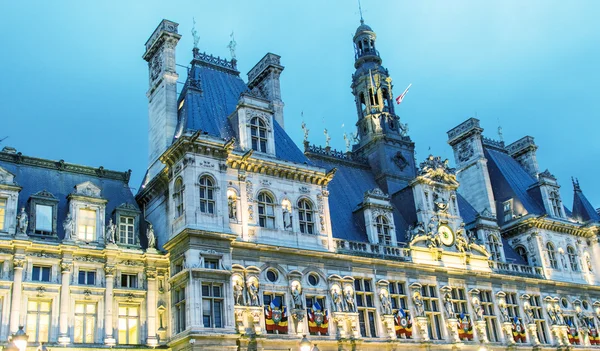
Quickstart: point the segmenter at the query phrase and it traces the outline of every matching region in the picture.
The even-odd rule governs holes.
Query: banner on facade
[[[412,320],[409,314],[404,311],[401,307],[396,314],[394,319],[395,321],[395,327],[396,335],[399,337],[403,335],[408,339],[412,338]]]
[[[526,330],[521,320],[519,318],[515,316],[513,319],[512,325],[513,335],[515,342],[526,343],[527,338],[526,335]]]
[[[266,329],[269,333],[269,331],[274,332],[276,331],[281,334],[287,334],[288,330],[288,322],[287,311],[285,306],[281,306],[281,301],[279,297],[275,297],[269,305],[265,307],[265,317]]]
[[[309,331],[311,335],[328,335],[328,318],[329,320],[328,310],[324,309],[316,300],[312,307],[307,311],[308,319],[308,325]]]
[[[466,340],[468,341],[472,341],[473,339],[473,325],[471,319],[466,315],[465,315],[463,311],[459,316],[458,325],[459,334],[459,338],[464,341]]]

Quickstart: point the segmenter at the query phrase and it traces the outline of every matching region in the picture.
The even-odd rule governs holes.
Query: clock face
[[[441,225],[438,229],[438,233],[440,237],[441,242],[446,246],[452,246],[454,243],[455,239],[454,234],[451,228],[445,225]]]

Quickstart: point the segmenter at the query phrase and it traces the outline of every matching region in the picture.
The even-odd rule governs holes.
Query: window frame
[[[6,216],[8,208],[8,198],[3,196],[0,196],[0,232],[6,232],[7,222],[7,216]]]
[[[486,331],[488,338],[490,342],[501,342],[502,338],[502,334],[498,327],[498,319],[495,312],[495,304],[493,298],[493,294],[491,290],[480,290],[480,300],[481,306],[484,312],[483,317],[486,324]]]
[[[174,218],[177,219],[183,216],[185,212],[185,185],[181,176],[175,179],[173,190],[174,212]]]
[[[59,200],[51,193],[45,190],[43,190],[30,196],[29,200],[29,210],[27,214],[29,215],[29,226],[26,230],[31,230],[31,235],[47,237],[50,236],[57,236],[57,209]],[[52,230],[50,231],[37,230],[37,205],[52,207],[51,224]]]
[[[96,276],[97,272],[94,270],[88,270],[84,269],[78,271],[77,281],[78,285],[84,285],[95,286],[97,281]],[[89,279],[90,275],[93,276],[93,282],[91,283],[90,284]],[[82,274],[83,272],[83,283],[81,282]]]
[[[141,284],[140,285],[139,277],[137,273],[132,273],[124,272],[126,273],[121,273],[120,278],[120,287],[126,289],[139,289]],[[123,284],[124,280],[125,279],[126,284]]]
[[[377,240],[378,244],[383,245],[390,246],[393,244],[392,237],[392,232],[390,222],[386,216],[382,215],[377,215],[375,222],[375,227],[377,236]]]
[[[576,251],[574,247],[570,245],[568,246],[567,247],[567,255],[569,260],[570,266],[572,271],[577,272],[579,271],[578,256]]]
[[[217,189],[216,181],[214,177],[208,174],[200,175],[198,182],[199,190],[199,211],[204,214],[215,215],[217,210],[216,198],[215,194],[218,188]]]
[[[556,256],[557,251],[556,250],[554,245],[551,241],[546,243],[546,248],[549,261],[550,265],[550,268],[554,269],[558,269],[559,268],[558,264],[558,260]]]
[[[33,266],[32,264],[31,277],[31,281],[40,282],[51,282],[52,280],[52,267],[47,265],[42,265],[34,264]],[[44,281],[44,272],[47,271],[48,273],[48,279]],[[37,274],[35,273],[36,269],[39,270]]]
[[[172,296],[174,295],[173,301],[173,305],[174,323],[173,328],[174,334],[180,333],[186,330],[187,326],[186,305],[186,289],[184,285],[183,285],[173,289]]]
[[[96,240],[97,236],[98,227],[99,211],[98,209],[85,206],[77,208],[77,220],[76,235],[78,240],[86,242],[92,242]],[[93,229],[90,233],[86,230],[92,226],[89,225],[85,225],[82,223],[84,219],[82,212],[94,213],[93,223]],[[82,224],[85,229],[83,233],[83,238],[82,235]],[[88,238],[88,234],[92,236],[91,238]],[[92,218],[84,218],[89,220]]]
[[[377,338],[379,334],[377,322],[377,311],[375,305],[374,283],[372,279],[362,278],[354,278],[354,287],[356,310],[359,315],[359,327],[362,338]]]
[[[224,304],[224,284],[220,283],[212,282],[203,282],[201,287],[202,303],[202,316],[203,326],[206,328],[220,329],[225,328],[226,322],[225,323]],[[205,305],[205,301],[209,303],[210,307],[211,307],[210,314],[206,315]],[[213,312],[218,310],[220,314],[220,325],[217,325],[217,318]],[[215,287],[218,287],[220,291],[220,296],[214,296]],[[205,317],[209,315],[210,321],[210,326],[207,326],[205,322]],[[208,287],[209,294],[205,294],[204,292],[205,287]],[[214,307],[218,303],[220,307]]]
[[[494,261],[502,261],[502,246],[500,240],[493,234],[489,234],[487,238],[487,244],[490,254],[490,259]]]
[[[95,343],[96,337],[97,316],[98,312],[98,306],[97,302],[85,301],[75,301],[75,306],[73,314],[74,315],[73,334],[73,344],[91,344]],[[93,322],[91,328],[92,331],[91,336],[91,340],[86,340],[88,335],[86,332],[89,326],[89,317],[93,317]],[[80,319],[81,327],[82,328],[81,339],[77,338],[77,320]],[[92,305],[94,306],[94,312],[89,314],[87,307]],[[77,305],[83,305],[83,312],[77,312]]]
[[[425,284],[421,286],[421,296],[423,303],[423,308],[428,319],[428,333],[431,340],[444,340],[444,327],[441,318],[440,302],[436,285],[430,284]]]
[[[140,336],[141,320],[140,315],[141,309],[139,304],[119,303],[117,309],[117,344],[120,345],[140,345]],[[136,340],[130,340],[132,336],[130,321],[134,321],[136,322],[134,334],[136,334],[132,337]],[[123,330],[120,328],[121,324],[121,320],[125,320],[126,328]],[[136,310],[135,316],[130,314],[131,308]],[[121,314],[121,308],[126,308],[126,314]],[[122,340],[121,335],[123,331],[126,338],[126,340]]]
[[[119,244],[126,245],[136,245],[135,224],[135,220],[136,222],[135,216],[121,215],[119,217],[118,229],[119,231]]]
[[[26,320],[26,327],[25,325],[26,333],[30,336],[30,342],[48,342],[50,337],[52,327],[52,307],[53,301],[50,299],[28,299],[27,303]],[[42,317],[46,318],[47,326],[46,334],[44,338],[40,338],[40,325]],[[30,323],[30,316],[35,317],[35,325],[32,329]],[[43,303],[48,303],[48,311],[42,311],[41,307]],[[30,309],[30,303],[36,303],[36,309],[34,310]],[[32,335],[34,340],[31,340]]]
[[[301,233],[306,234],[317,234],[316,230],[314,204],[310,199],[302,198],[297,201],[298,213],[299,229]]]
[[[537,337],[541,344],[550,344],[550,340],[547,328],[546,320],[544,316],[542,301],[540,295],[530,295],[529,301],[531,306],[534,317],[534,321],[537,327]]]
[[[258,215],[258,223],[261,228],[270,229],[276,229],[276,224],[275,203],[275,198],[269,191],[263,190],[258,193],[256,200],[257,201]],[[268,209],[271,209],[271,214],[269,214]],[[272,226],[267,225],[272,222]],[[269,199],[269,201],[266,200]]]
[[[250,146],[254,151],[263,153],[267,153],[268,151],[269,134],[268,125],[261,117],[255,116],[250,119]],[[261,132],[265,134],[263,136]]]

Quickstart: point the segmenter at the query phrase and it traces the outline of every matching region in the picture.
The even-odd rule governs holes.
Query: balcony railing
[[[511,275],[517,275],[526,277],[539,278],[543,279],[545,278],[542,267],[536,267],[525,265],[495,261],[489,260],[489,265],[492,270],[497,273]]]
[[[350,241],[341,239],[334,239],[336,250],[339,253],[344,253],[361,256],[379,258],[391,259],[401,261],[411,261],[410,250],[406,248],[361,242]]]

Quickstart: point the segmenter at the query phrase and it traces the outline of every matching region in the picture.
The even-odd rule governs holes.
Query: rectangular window
[[[0,231],[5,231],[6,216],[7,200],[6,198],[0,198]]]
[[[124,288],[138,288],[138,276],[135,274],[122,274],[121,277],[121,287]]]
[[[96,211],[87,209],[79,209],[77,221],[78,221],[78,238],[84,241],[89,242],[94,240],[96,231]]]
[[[511,200],[505,201],[503,204],[503,212],[504,222],[508,222],[512,220],[513,218],[513,207],[512,198]]]
[[[128,305],[119,305],[118,314],[119,312],[118,323],[118,344],[139,344],[139,315],[138,306]]]
[[[325,318],[327,318],[325,315],[325,296],[310,296],[306,295],[306,307],[309,314],[313,313],[312,321],[309,316],[309,331],[310,335],[329,335],[328,330],[328,326],[326,327],[324,326]],[[314,312],[313,312],[312,307],[318,305],[319,309],[316,306]],[[327,325],[330,323],[327,321]],[[317,323],[318,319],[320,322]]]
[[[264,305],[267,309],[265,311],[265,328],[268,334],[288,334],[288,326],[285,322],[282,314],[285,307],[285,294],[265,293],[263,295],[263,301]],[[274,321],[275,317],[273,316],[274,310],[281,312],[281,321],[275,326]],[[267,319],[268,314],[266,313],[271,313],[273,323],[269,322]],[[271,303],[273,303],[274,307],[271,307]]]
[[[530,302],[532,309],[534,320],[537,327],[537,336],[541,344],[549,344],[550,342],[548,335],[546,326],[546,322],[543,315],[542,308],[541,300],[539,295],[531,295],[530,298]]]
[[[96,318],[97,308],[96,303],[84,302],[76,302],[75,306],[73,339],[74,343],[94,343],[95,339]]]
[[[497,318],[494,312],[494,305],[492,297],[492,290],[481,290],[480,293],[481,306],[484,312],[484,316],[483,317],[486,323],[486,331],[490,342],[499,342],[501,341],[497,323]]]
[[[516,293],[506,293],[506,298],[505,296],[506,301],[508,314],[511,318],[512,319],[514,317],[518,317],[517,318],[523,327],[524,325],[520,316],[517,295]],[[523,341],[517,341],[520,342],[525,342]]]
[[[51,234],[53,230],[53,208],[52,206],[36,204],[35,207],[35,232],[41,234]]]
[[[183,332],[186,328],[186,320],[185,307],[186,303],[185,298],[185,289],[186,288],[182,287],[178,289],[174,289],[172,293],[174,303],[173,307],[174,311],[174,320],[175,324],[174,327],[175,333]]]
[[[134,224],[134,217],[129,217],[121,216],[119,220],[119,243],[127,245],[135,245]]]
[[[47,300],[29,300],[27,304],[27,309],[26,332],[29,337],[29,342],[48,342],[50,324],[51,314],[51,301]]]
[[[377,337],[377,334],[375,320],[374,295],[372,287],[372,281],[367,279],[360,278],[356,278],[354,282],[357,311],[359,315],[360,332],[363,337]]]
[[[34,265],[32,269],[32,273],[31,280],[34,281],[46,282],[50,282],[51,269],[50,267],[38,266]]]
[[[206,259],[205,257],[204,262],[204,268],[209,269],[218,269],[219,265],[219,260],[217,259]]]
[[[423,300],[423,305],[426,315],[428,319],[428,332],[431,340],[441,340],[443,337],[442,330],[441,313],[439,307],[439,300],[437,292],[437,287],[434,285],[423,285],[421,289],[421,293]]]
[[[95,271],[79,271],[78,276],[78,284],[85,285],[95,285],[95,281],[96,273]]]
[[[202,303],[203,323],[205,328],[223,328],[224,323],[223,318],[223,291],[221,284],[206,283],[202,285]]]

